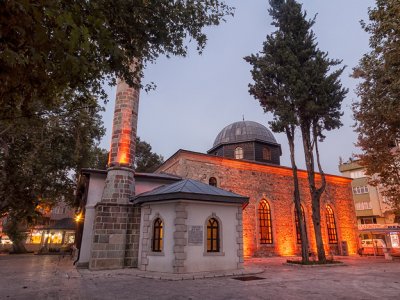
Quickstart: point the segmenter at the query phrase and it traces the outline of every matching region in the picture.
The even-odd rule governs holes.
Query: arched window
[[[328,234],[329,243],[332,244],[337,244],[338,242],[336,227],[335,219],[334,217],[334,213],[332,209],[328,204],[326,207],[326,220],[327,224]]]
[[[217,187],[217,179],[214,177],[210,177],[209,181],[209,185],[216,187]]]
[[[210,218],[207,223],[207,252],[219,252],[220,250],[220,242],[219,225],[218,220],[214,218]]]
[[[271,151],[268,147],[264,147],[262,151],[263,160],[271,160]]]
[[[296,232],[297,244],[301,244],[301,239],[300,226],[298,216],[295,208],[295,218]],[[306,223],[304,209],[302,205],[301,206],[301,213],[305,227],[306,229]],[[306,231],[306,236],[307,234],[307,229]]]
[[[243,149],[242,147],[239,147],[235,148],[235,159],[243,159]]]
[[[272,231],[271,212],[270,207],[267,201],[263,200],[262,200],[259,205],[258,211],[259,219],[260,244],[272,244],[273,240],[272,235]]]
[[[159,218],[158,218],[154,221],[153,228],[153,232],[152,247],[152,251],[155,252],[161,252],[163,248],[163,223],[161,219]]]

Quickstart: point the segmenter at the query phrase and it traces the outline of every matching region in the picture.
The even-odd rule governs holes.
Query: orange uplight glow
[[[82,221],[83,217],[82,212],[81,212],[75,216],[75,221],[78,222]]]
[[[289,241],[281,243],[278,244],[278,253],[282,256],[291,256],[295,255],[295,251],[294,247],[293,242],[289,240]]]
[[[243,254],[246,258],[247,257],[251,256],[250,242],[249,239],[250,239],[248,235],[243,235]]]
[[[117,161],[121,164],[126,164],[128,163],[127,152],[124,148],[123,150],[120,149],[118,153],[118,156]]]

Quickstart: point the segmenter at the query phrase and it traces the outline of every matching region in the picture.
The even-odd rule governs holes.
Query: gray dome
[[[277,144],[277,143],[271,131],[264,126],[256,122],[250,121],[240,121],[231,124],[225,127],[217,136],[213,144],[213,148],[222,144],[227,144],[241,142],[258,140],[264,142],[268,143]]]

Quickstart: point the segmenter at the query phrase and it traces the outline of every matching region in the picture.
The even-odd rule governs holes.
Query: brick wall
[[[300,249],[296,241],[296,234],[294,221],[293,182],[290,168],[241,161],[181,150],[163,164],[157,171],[169,173],[201,181],[207,183],[210,177],[217,177],[218,187],[249,197],[250,201],[248,205],[243,211],[243,228],[244,256],[287,255],[297,254]],[[334,210],[339,241],[347,241],[350,254],[355,254],[357,249],[357,240],[355,212],[351,193],[350,180],[337,176],[327,176],[328,187],[322,198],[322,232],[327,252],[330,247],[328,241],[326,223],[325,207],[328,203]],[[271,206],[272,216],[273,245],[260,245],[258,239],[258,221],[257,212],[259,201],[265,198]],[[305,210],[307,229],[311,249],[316,251],[311,215],[311,200],[309,194],[308,184],[305,171],[299,172],[301,200]],[[332,245],[333,250],[338,245]]]

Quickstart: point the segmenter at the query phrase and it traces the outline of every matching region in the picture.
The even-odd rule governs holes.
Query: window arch
[[[154,220],[153,227],[152,247],[152,251],[155,252],[161,252],[163,249],[163,221],[159,218],[158,218]]]
[[[263,160],[271,160],[271,151],[268,147],[264,147],[262,150],[262,154]]]
[[[243,159],[243,148],[241,147],[236,147],[235,150],[235,159]]]
[[[216,187],[217,187],[217,179],[214,177],[210,177],[209,180],[209,185]]]
[[[258,211],[259,223],[260,243],[263,244],[271,244],[273,243],[272,230],[271,211],[270,206],[266,200],[262,200],[259,205]]]
[[[301,239],[300,226],[298,217],[297,213],[296,208],[294,210],[295,216],[296,234],[297,244],[301,244]],[[303,206],[301,204],[301,213],[305,227],[306,228],[308,227],[306,225],[306,222],[304,210]],[[306,234],[307,236],[307,229],[306,229]]]
[[[326,207],[326,220],[327,224],[328,234],[329,243],[332,244],[337,244],[338,242],[337,232],[336,227],[335,219],[333,210],[332,209],[328,204]]]
[[[207,223],[207,252],[219,252],[220,250],[220,234],[219,232],[220,228],[218,220],[215,218],[210,218]]]

